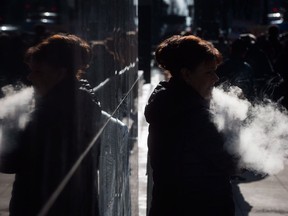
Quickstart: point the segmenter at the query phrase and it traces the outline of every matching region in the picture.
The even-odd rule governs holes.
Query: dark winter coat
[[[145,109],[145,113],[146,119],[149,124],[149,133],[148,140],[149,154],[153,171],[153,180],[154,182],[152,204],[150,215],[192,215],[234,215],[221,211],[225,209],[233,211],[233,203],[229,177],[233,172],[235,167],[231,156],[227,154],[223,147],[224,141],[222,136],[218,132],[215,126],[210,120],[209,105],[195,90],[181,81],[171,78],[170,82],[161,82],[155,89],[151,96]],[[187,209],[200,214],[186,214]],[[219,208],[219,214],[217,214],[217,208]],[[212,207],[214,213],[211,214]],[[214,205],[219,207],[214,208]]]
[[[74,81],[66,80],[59,84],[41,100],[37,103],[36,108],[32,116],[31,121],[19,138],[17,156],[14,152],[13,162],[10,171],[16,173],[10,205],[10,212],[11,216],[26,215],[32,216],[37,214],[54,191],[83,151],[91,141],[93,137],[97,132],[101,112],[99,104],[92,100],[91,96],[86,89],[77,85],[76,88]],[[97,190],[96,186],[97,146],[95,146],[81,164],[50,210],[48,215],[59,216],[70,215],[97,215]]]

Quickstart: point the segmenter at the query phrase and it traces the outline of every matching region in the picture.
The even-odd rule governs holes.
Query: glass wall
[[[0,74],[0,107],[0,168],[2,173],[8,173],[11,187],[15,177],[13,196],[24,201],[29,206],[19,206],[17,201],[11,206],[12,210],[18,208],[33,210],[30,215],[112,215],[132,216],[133,202],[131,198],[131,179],[138,177],[130,162],[131,154],[137,139],[137,120],[138,72],[137,0],[64,0],[58,1],[38,0],[6,1],[1,2],[7,7],[0,13],[0,59],[1,63]],[[92,50],[92,56],[89,67],[79,83],[81,90],[85,89],[93,99],[95,107],[77,98],[73,107],[64,103],[69,97],[69,91],[64,90],[55,94],[50,102],[54,103],[53,107],[58,111],[57,118],[51,114],[41,116],[34,120],[34,113],[41,112],[33,85],[26,77],[31,71],[24,62],[24,55],[27,49],[55,33],[74,34],[88,42]],[[1,183],[8,177],[0,173],[0,187],[10,187]],[[16,162],[20,161],[28,163],[17,164],[17,169],[11,168],[11,161]],[[17,3],[18,11],[9,6],[9,2]],[[66,115],[73,116],[73,121],[64,121]],[[21,147],[21,141],[26,140],[25,149]],[[17,22],[10,18],[17,14]],[[6,193],[7,208],[10,197]],[[59,101],[54,101],[55,97],[59,97]],[[8,209],[0,213],[7,214]],[[34,127],[32,135],[30,129]],[[77,142],[80,136],[81,143]],[[64,112],[61,108],[66,107]],[[79,125],[74,126],[75,122]]]

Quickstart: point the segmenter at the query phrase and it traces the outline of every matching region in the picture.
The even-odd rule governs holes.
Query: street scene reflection
[[[224,206],[228,216],[288,215],[287,169],[288,147],[288,77],[287,73],[288,65],[288,0],[282,0],[98,0],[1,0],[0,13],[0,215],[115,215],[132,216],[181,214],[188,211],[192,214],[205,215],[205,211],[221,212],[220,206]],[[199,47],[189,46],[191,41],[195,42]]]

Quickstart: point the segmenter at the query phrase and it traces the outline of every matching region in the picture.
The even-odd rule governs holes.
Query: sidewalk
[[[163,78],[162,74],[159,73],[160,70],[152,69],[151,74],[151,82],[148,84],[144,84],[140,90],[139,88],[138,117],[138,158],[139,156],[138,162],[139,166],[138,170],[139,188],[138,198],[139,208],[139,216],[146,216],[147,194],[147,175],[146,171],[147,161],[147,153],[148,149],[147,147],[148,125],[144,116],[144,109],[150,95],[160,80],[164,79]]]
[[[9,215],[9,211],[8,206],[9,208],[9,203],[11,195],[12,186],[14,179],[14,175],[12,174],[6,174],[0,173],[0,216],[7,216]]]
[[[282,215],[288,216],[288,166],[286,165],[285,169],[276,175],[268,176],[264,178],[260,178],[249,173],[244,174],[243,177],[247,177],[246,181],[242,181],[238,182],[234,181],[233,187],[235,198],[237,216],[284,216]]]

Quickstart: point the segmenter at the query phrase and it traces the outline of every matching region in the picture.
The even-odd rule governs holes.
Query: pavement
[[[250,172],[246,172],[242,175],[243,179],[235,179],[233,182],[233,188],[236,206],[236,216],[288,216],[288,163],[286,163],[285,167],[279,174],[268,176],[264,176],[256,175]],[[138,134],[138,147],[137,145],[138,160],[131,160],[138,164],[138,187],[138,191],[134,190],[132,197],[136,200],[138,196],[138,205],[132,216],[146,216],[147,207],[147,177],[146,173],[147,159],[147,143],[148,127],[143,114],[144,108],[149,96],[157,84],[163,77],[159,70],[155,69],[152,69],[151,83],[145,84],[143,83],[139,85],[139,89]],[[11,194],[12,184],[14,179],[14,175],[4,174],[0,174],[0,216],[9,216],[8,207]]]
[[[12,174],[6,174],[0,173],[0,216],[7,216],[9,215],[9,211],[8,206],[9,208],[9,203],[11,196],[12,185],[14,180],[14,175]]]
[[[286,165],[284,169],[276,175],[267,176],[265,177],[256,175],[252,173],[247,172],[242,175],[247,180],[241,181],[233,181],[233,187],[234,195],[236,206],[236,216],[284,216],[282,215],[288,216],[288,166]]]

